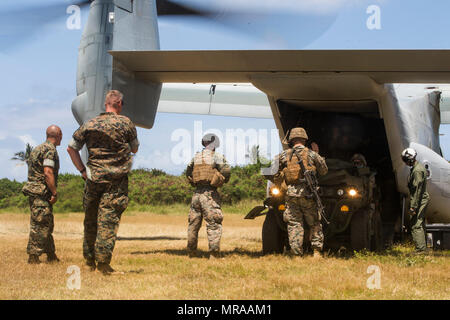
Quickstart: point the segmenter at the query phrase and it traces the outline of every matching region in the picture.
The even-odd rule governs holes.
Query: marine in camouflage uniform
[[[411,217],[410,221],[412,237],[416,247],[416,252],[421,253],[426,251],[425,222],[426,209],[430,201],[430,197],[427,191],[427,179],[428,175],[424,166],[416,160],[417,152],[411,148],[407,148],[402,153],[402,159],[405,163],[407,165],[411,167],[408,179],[409,198],[410,208],[409,213]]]
[[[223,155],[216,153],[215,149],[219,146],[218,139],[215,135],[207,135],[203,138],[202,143],[205,148],[202,152],[197,153],[188,166],[186,171],[186,175],[190,183],[196,188],[193,195],[191,205],[188,221],[188,242],[187,246],[188,252],[191,257],[196,255],[198,240],[198,234],[203,218],[206,222],[207,235],[209,244],[209,250],[213,257],[217,257],[220,253],[220,242],[222,234],[222,227],[223,215],[220,204],[220,196],[216,189],[229,181],[230,175],[230,168]]]
[[[373,193],[376,189],[376,172],[371,171],[367,164],[365,156],[361,154],[357,153],[352,156],[351,161],[353,167],[351,173],[354,176],[361,177],[363,180],[365,189],[368,190],[367,200],[370,205],[371,203],[371,210],[375,210],[374,197],[377,195]]]
[[[47,262],[55,262],[59,261],[55,253],[55,243],[52,235],[54,227],[53,205],[56,201],[57,194],[56,191],[59,167],[59,157],[56,148],[60,143],[62,136],[60,128],[56,126],[50,126],[47,130],[47,140],[43,143],[33,149],[28,160],[28,181],[23,187],[22,192],[29,197],[29,204],[31,212],[29,242],[28,241],[27,251],[29,258],[28,262],[31,264],[36,264],[40,263],[39,257],[44,253],[47,254]]]
[[[120,92],[113,90],[108,93],[105,104],[107,112],[103,113],[84,124],[73,134],[73,138],[69,146],[68,150],[75,165],[86,178],[83,202],[85,211],[84,230],[83,255],[91,269],[96,269],[95,260],[99,271],[108,274],[115,272],[110,265],[115,244],[121,216],[128,204],[128,174],[132,165],[132,159],[131,152],[137,152],[139,144],[135,126],[130,119],[120,114],[122,107],[123,96]],[[85,144],[89,154],[86,168],[79,161],[79,151]]]
[[[325,175],[328,171],[325,161],[318,153],[304,146],[308,138],[304,128],[295,128],[291,130],[288,142],[294,147],[284,151],[275,159],[274,164],[278,166],[278,171],[270,180],[277,181],[284,180],[287,186],[286,199],[286,209],[283,215],[283,219],[287,224],[288,236],[292,254],[301,256],[303,253],[304,225],[305,223],[310,227],[311,246],[314,251],[314,256],[319,257],[323,247],[324,237],[316,203],[309,191],[300,166],[298,163],[301,158],[306,170],[310,170],[321,175]]]

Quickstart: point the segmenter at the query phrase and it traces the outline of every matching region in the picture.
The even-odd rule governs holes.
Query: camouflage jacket
[[[230,168],[224,156],[214,151],[209,150],[205,148],[202,152],[198,152],[189,164],[186,170],[186,175],[190,183],[193,184],[193,172],[195,164],[205,163],[210,164],[213,168],[218,170],[222,174],[225,179],[225,183],[229,181],[231,173]]]
[[[421,205],[427,203],[429,200],[429,195],[427,191],[427,174],[426,170],[422,164],[416,161],[415,165],[411,168],[410,174],[408,180],[408,186],[410,194],[410,207],[417,210]]]
[[[88,179],[96,183],[107,183],[121,178],[131,170],[132,162],[131,150],[139,145],[136,128],[132,121],[128,117],[109,112],[103,113],[84,124],[73,134],[73,138],[69,146],[76,150],[80,150],[86,144],[88,151],[87,173]]]
[[[368,166],[364,166],[359,168],[353,167],[351,169],[347,170],[349,174],[355,177],[361,178],[365,192],[365,196],[362,198],[369,203],[373,203],[377,194],[376,185],[376,176],[377,172],[373,171]]]
[[[44,167],[52,167],[55,179],[55,185],[57,183],[59,168],[59,157],[55,146],[51,142],[47,141],[33,149],[27,162],[28,166],[28,181],[22,190],[24,194],[31,196],[45,196],[50,193],[45,181]]]
[[[283,169],[285,169],[289,160],[288,155],[291,149],[287,149],[277,156],[272,164],[272,171],[273,175],[267,176],[266,177],[277,184],[279,184],[279,181],[283,179],[282,175],[283,173]],[[308,160],[316,167],[317,173],[320,176],[327,174],[328,170],[325,160],[317,153],[309,149]],[[287,185],[287,196],[300,197],[304,195],[307,189],[306,184],[301,184],[297,185]],[[297,146],[294,148],[297,153],[299,153],[306,147],[302,146]]]

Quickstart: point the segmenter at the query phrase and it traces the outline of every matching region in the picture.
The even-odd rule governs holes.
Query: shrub
[[[170,175],[159,169],[137,169],[130,172],[129,187],[130,206],[134,208],[176,204],[190,204],[194,188],[188,182],[184,173],[180,176]],[[266,181],[259,173],[260,165],[250,165],[242,167],[232,167],[231,172],[231,180],[220,189],[223,204],[234,204],[243,200],[264,200]],[[58,201],[54,207],[55,213],[61,212],[82,212],[84,182],[79,175],[67,174],[60,174],[58,180]],[[25,208],[29,205],[27,198],[21,193],[22,183],[5,179],[0,179],[0,208]]]

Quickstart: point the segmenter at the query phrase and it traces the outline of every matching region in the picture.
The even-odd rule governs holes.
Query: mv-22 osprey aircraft
[[[408,192],[406,179],[410,169],[404,165],[400,156],[403,149],[411,147],[418,151],[418,160],[425,165],[429,173],[428,188],[431,198],[426,217],[429,224],[450,224],[450,164],[443,158],[439,140],[439,127],[441,123],[450,123],[450,108],[446,108],[445,88],[430,84],[450,83],[450,50],[345,50],[303,51],[299,50],[239,51],[160,51],[157,15],[176,14],[208,16],[211,12],[191,8],[166,0],[96,0],[78,3],[90,5],[89,17],[83,33],[79,50],[77,80],[77,95],[72,105],[73,114],[80,125],[102,112],[105,93],[110,89],[122,90],[126,98],[125,114],[141,127],[152,128],[158,109],[163,83],[250,83],[266,95],[271,112],[281,138],[294,126],[303,126],[321,147],[321,154],[327,158],[346,158],[357,152],[364,153],[370,166],[377,171],[377,183],[380,188],[382,207],[381,218],[385,227],[391,228],[409,205],[404,200]],[[257,116],[254,111],[234,110],[231,102],[230,109],[215,113],[242,116]],[[182,108],[171,107],[171,112],[191,113],[191,109],[184,104]],[[443,232],[439,240],[448,242],[448,233]]]

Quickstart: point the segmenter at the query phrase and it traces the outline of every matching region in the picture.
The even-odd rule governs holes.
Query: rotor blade
[[[47,24],[60,18],[68,17],[67,10],[71,5],[75,5],[81,8],[85,7],[93,1],[86,0],[81,1],[77,1],[53,4],[42,6],[36,6],[19,8],[8,10],[2,10],[0,13],[0,52],[11,48],[25,41],[39,32]]]
[[[265,49],[268,45],[278,49],[285,48],[294,48],[299,49],[305,47],[320,37],[332,27],[338,16],[338,11],[332,11],[325,13],[318,13],[316,12],[288,10],[284,7],[277,10],[268,10],[266,5],[265,10],[250,10],[241,7],[233,8],[232,6],[220,5],[214,5],[209,2],[184,0],[182,4],[180,4],[182,0],[157,0],[158,8],[158,14],[161,16],[183,16],[203,19],[227,27],[232,31],[236,31],[253,39],[258,39]],[[294,37],[290,35],[289,30],[299,30]],[[179,43],[181,46],[184,40],[182,38]],[[231,0],[224,2],[232,4]]]
[[[184,5],[179,4],[170,0],[156,0],[157,8],[158,16],[184,15],[185,16],[207,16],[211,14],[211,12],[204,10],[198,9]]]

